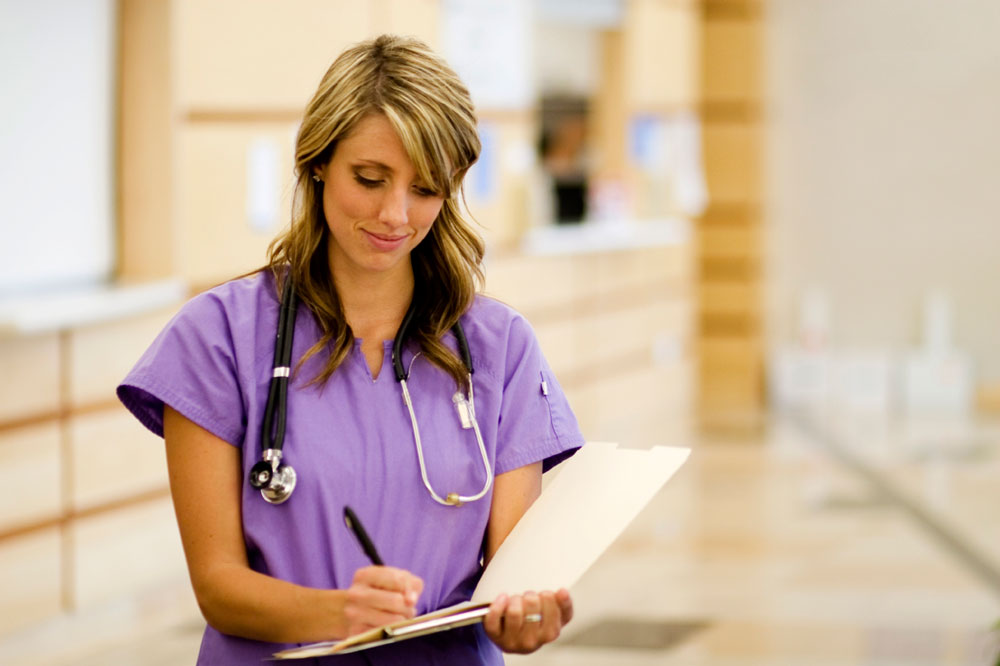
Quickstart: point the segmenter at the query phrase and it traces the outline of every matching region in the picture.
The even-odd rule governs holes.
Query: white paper
[[[616,444],[595,442],[586,444],[572,457],[520,520],[499,549],[485,571],[472,597],[472,602],[489,602],[502,593],[510,594],[570,588],[619,535],[656,493],[687,459],[691,449],[671,447],[655,447],[651,449],[622,449]]]

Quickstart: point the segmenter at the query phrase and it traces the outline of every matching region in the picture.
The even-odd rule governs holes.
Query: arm
[[[542,462],[537,462],[500,475],[496,477],[486,536],[484,551],[484,566],[488,564],[509,533],[527,510],[541,494]]]
[[[545,591],[540,593],[530,592],[510,597],[501,594],[493,603],[483,623],[488,636],[506,652],[530,653],[557,638],[563,626],[571,620],[573,612],[569,591],[562,589],[557,592]],[[542,462],[537,462],[497,476],[486,534],[483,563],[488,564],[509,533],[541,492]],[[541,622],[525,622],[525,616],[541,614]]]
[[[388,567],[367,567],[358,570],[348,590],[326,590],[303,587],[253,571],[247,561],[241,522],[241,474],[240,451],[165,405],[164,410],[164,431],[171,491],[193,588],[201,611],[209,624],[222,633],[271,642],[304,642],[335,639],[390,622],[412,617],[422,584],[419,578],[405,571]]]

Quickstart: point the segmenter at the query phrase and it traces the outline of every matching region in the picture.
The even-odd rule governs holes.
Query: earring
[[[322,182],[322,181],[321,177],[317,174],[313,174],[312,179],[316,182]]]

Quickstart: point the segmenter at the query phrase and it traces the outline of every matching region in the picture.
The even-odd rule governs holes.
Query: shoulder
[[[273,340],[273,328],[266,323],[269,309],[272,324],[276,318],[277,300],[267,285],[274,285],[268,274],[257,274],[223,284],[199,294],[187,302],[157,337],[118,387],[118,396],[140,421],[161,437],[163,405],[167,403],[191,420],[231,443],[236,444],[242,440],[245,389],[256,385],[256,369]]]
[[[477,295],[472,305],[461,320],[473,356],[477,366],[489,368],[495,374],[502,377],[506,374],[510,364],[537,349],[538,343],[532,326],[522,314],[512,307],[496,299],[482,295]]]
[[[249,276],[232,280],[202,292],[190,299],[179,311],[171,325],[180,327],[195,326],[204,334],[228,332],[233,330],[246,331],[253,330],[272,319],[276,320],[279,304],[272,276],[266,270]]]
[[[274,281],[270,273],[265,271],[224,283],[198,294],[185,303],[159,336],[157,342],[176,355],[198,357],[208,354],[228,358],[243,371],[251,371],[257,361],[271,353],[280,304],[274,286]]]
[[[519,312],[512,307],[494,298],[478,294],[475,298],[473,303],[462,319],[462,324],[468,336],[475,337],[492,338],[492,341],[506,340],[511,336],[518,338],[534,335],[526,318]]]
[[[215,312],[231,317],[246,316],[262,309],[266,310],[279,307],[278,298],[276,293],[273,278],[269,272],[263,271],[245,277],[234,279],[202,292],[194,297],[182,308],[182,312],[188,312],[193,315],[211,316]]]

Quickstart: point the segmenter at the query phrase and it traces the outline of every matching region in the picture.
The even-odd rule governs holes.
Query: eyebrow
[[[391,173],[395,171],[392,167],[376,160],[359,159],[354,162],[354,167],[363,167],[374,168]]]

